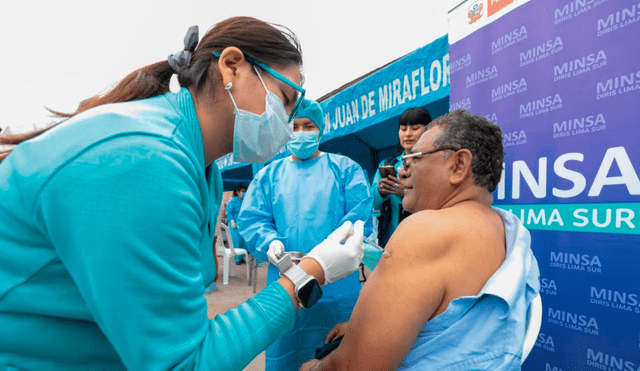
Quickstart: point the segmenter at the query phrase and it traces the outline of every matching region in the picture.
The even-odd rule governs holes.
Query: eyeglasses
[[[300,105],[304,99],[306,91],[305,89],[298,85],[265,64],[246,56],[245,55],[245,59],[252,64],[256,65],[267,72],[272,76],[278,80],[281,81],[290,86],[300,93],[300,94],[291,112],[289,117],[288,122],[292,122],[296,115]],[[214,57],[220,57],[220,52],[213,52]]]
[[[406,155],[401,157],[403,168],[405,171],[408,170],[410,162],[409,163],[408,159],[413,158],[420,157],[441,151],[448,150],[458,151],[460,149],[453,147],[449,146],[445,146],[430,151],[424,152],[417,152]]]

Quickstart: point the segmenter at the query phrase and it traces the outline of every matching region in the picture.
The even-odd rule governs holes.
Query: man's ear
[[[450,159],[450,170],[451,168],[450,183],[453,185],[459,185],[468,177],[472,176],[472,165],[473,157],[471,153],[468,149],[461,149],[452,155]]]

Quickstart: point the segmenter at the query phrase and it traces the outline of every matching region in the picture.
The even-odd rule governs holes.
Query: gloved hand
[[[312,249],[304,258],[314,258],[322,267],[324,271],[326,283],[334,282],[351,274],[359,267],[364,253],[363,233],[364,221],[358,221],[352,226],[351,222],[347,221],[322,242]],[[345,240],[344,244],[340,243]]]
[[[233,220],[231,220],[230,224],[231,228],[236,229],[237,229],[237,225],[235,221]]]
[[[285,253],[285,249],[283,243],[279,240],[274,240],[270,243],[267,255],[270,263],[276,266],[277,266],[277,263]]]

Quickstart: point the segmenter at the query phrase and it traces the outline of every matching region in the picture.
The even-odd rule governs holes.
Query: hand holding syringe
[[[373,240],[365,236],[363,236],[363,241],[370,245],[371,246],[376,250],[380,251],[387,258],[391,256],[390,253],[381,247]],[[342,241],[342,242],[347,241],[345,240],[353,235],[351,231]]]
[[[379,246],[376,242],[371,239],[367,237],[364,237],[363,240],[375,249],[382,252],[382,254],[386,257],[390,257],[390,253],[384,249]]]

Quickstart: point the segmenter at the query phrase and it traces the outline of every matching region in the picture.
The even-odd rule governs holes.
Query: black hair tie
[[[192,54],[195,50],[197,46],[199,37],[199,29],[197,25],[196,25],[189,28],[184,39],[184,49],[175,54],[168,55],[168,61],[171,67],[176,71],[180,68],[189,66]]]

